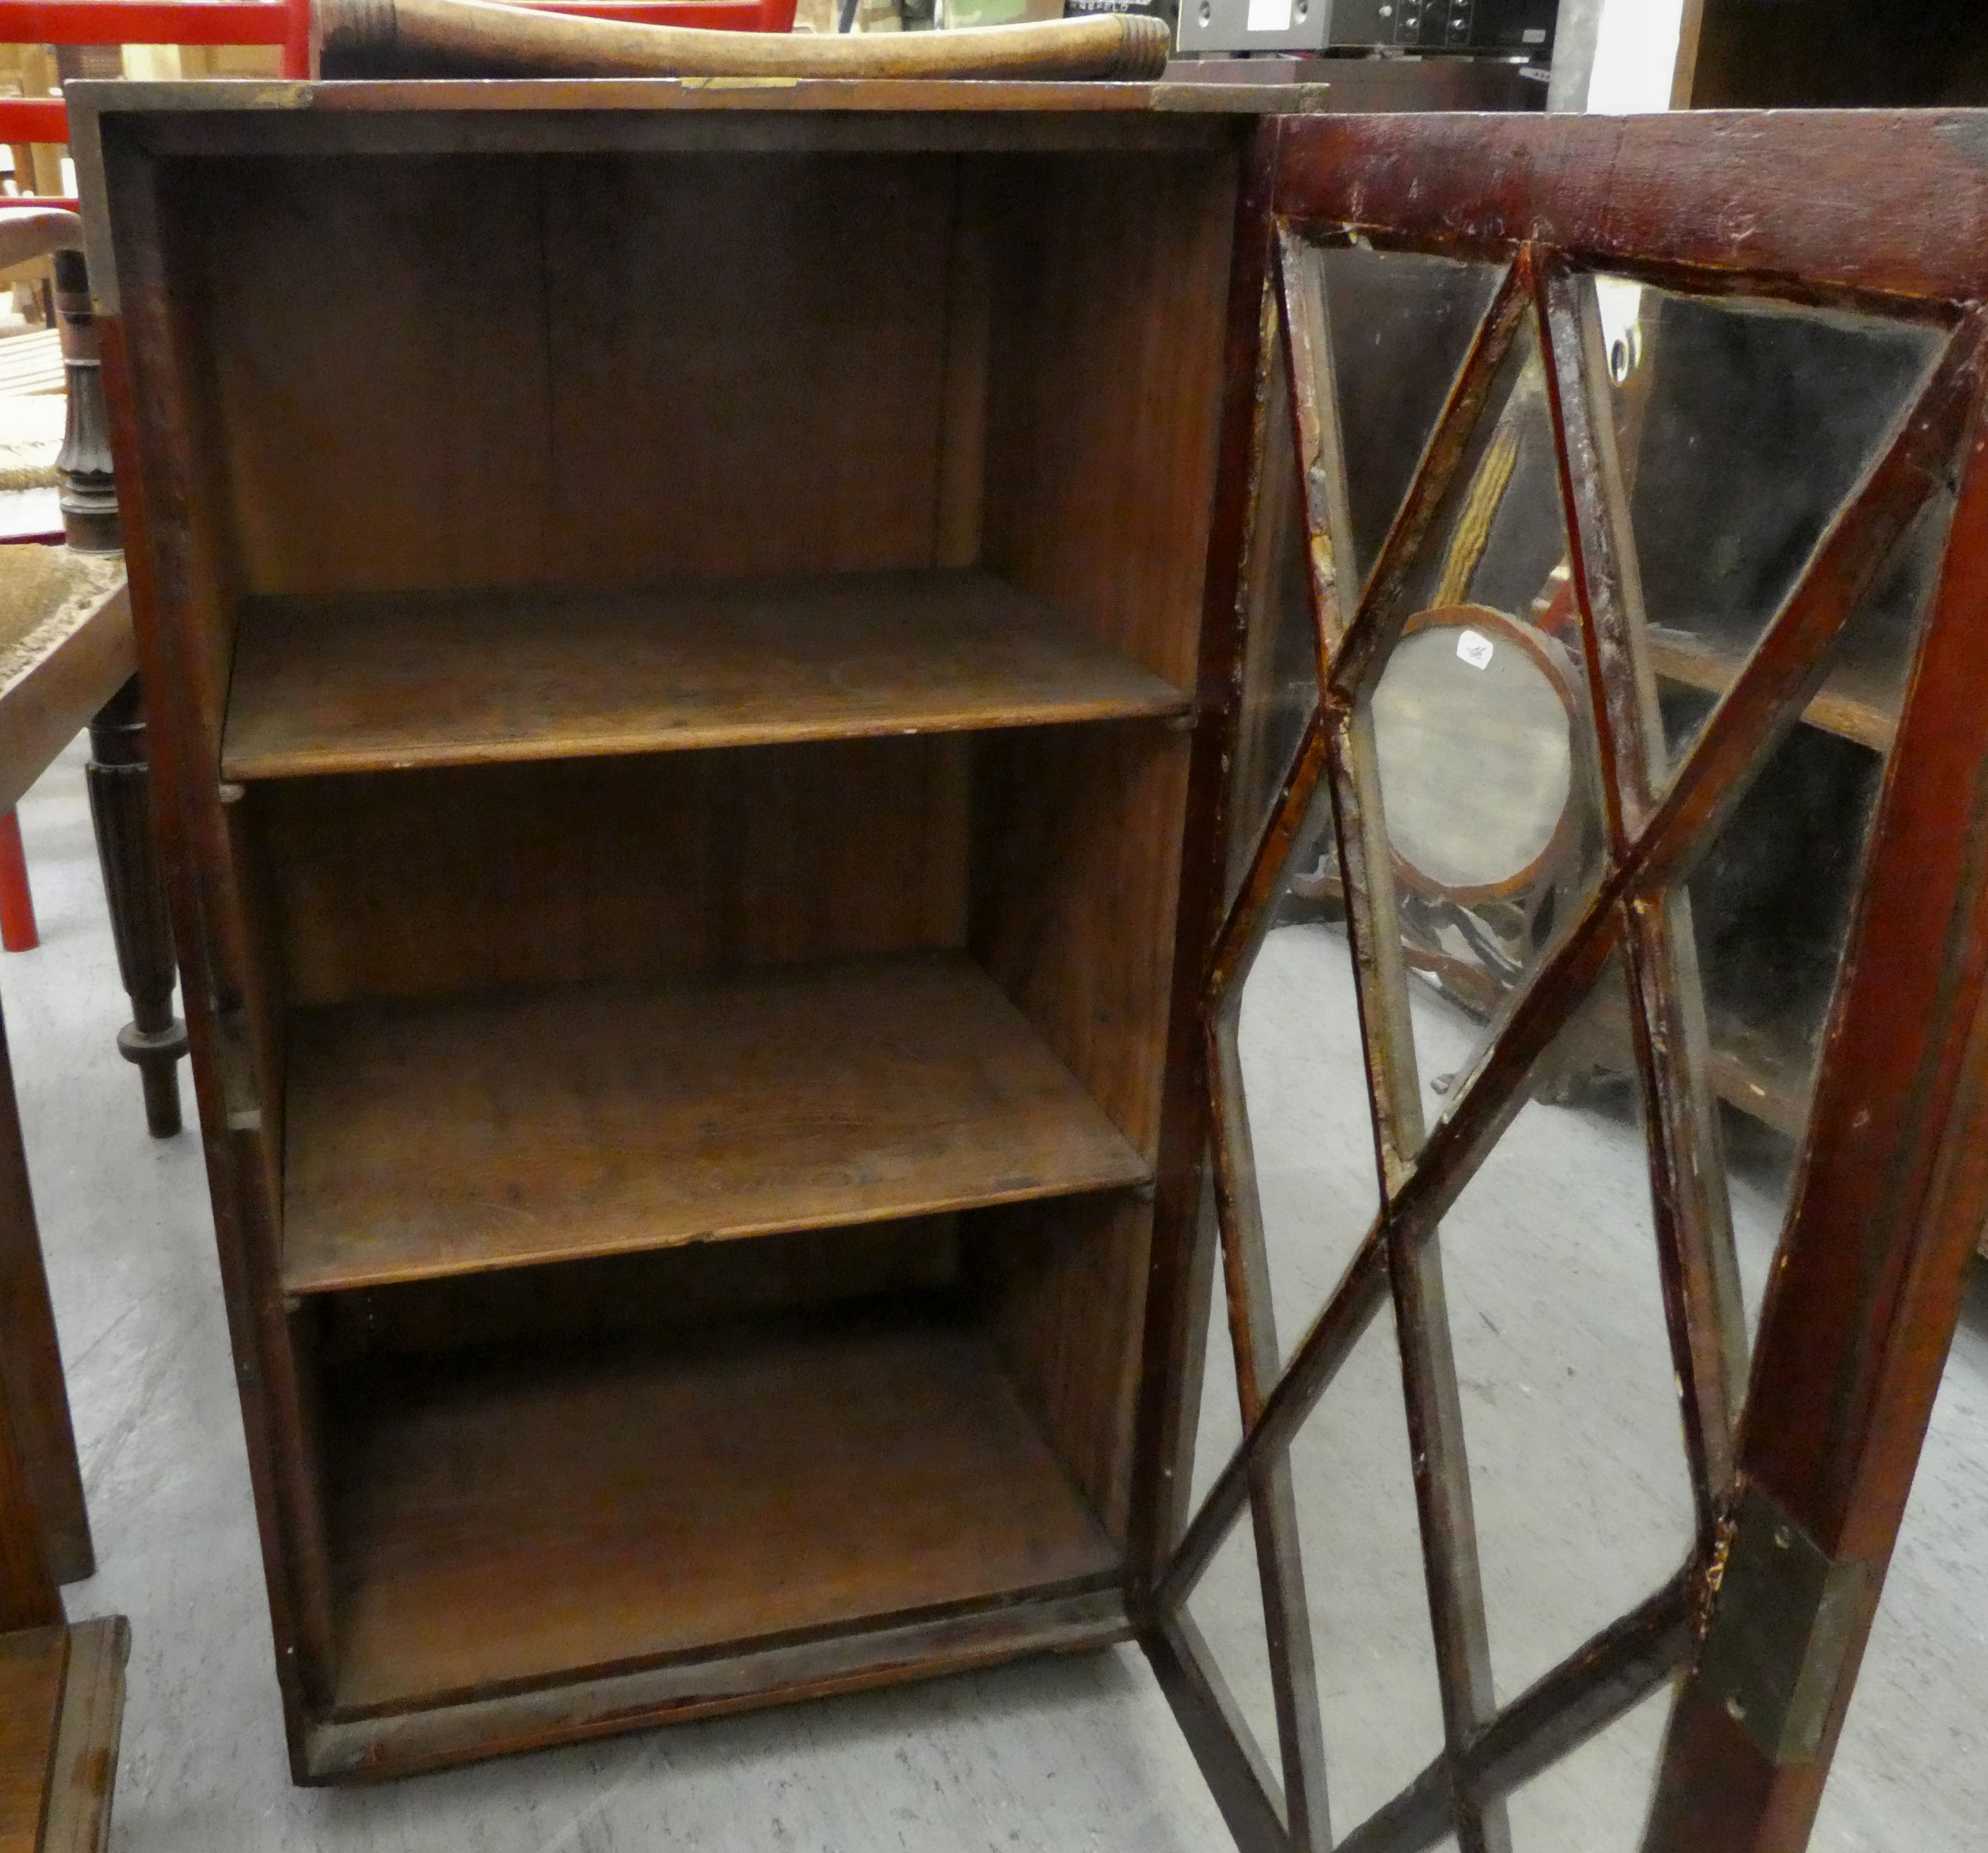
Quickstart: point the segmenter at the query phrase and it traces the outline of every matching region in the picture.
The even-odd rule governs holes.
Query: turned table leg
[[[90,724],[92,757],[86,770],[90,801],[122,981],[131,1001],[134,1019],[118,1035],[120,1051],[140,1069],[148,1127],[154,1137],[168,1137],[181,1130],[181,1119],[176,1064],[188,1048],[185,1028],[172,1011],[175,975],[173,940],[152,826],[141,691],[134,677],[93,716]]]

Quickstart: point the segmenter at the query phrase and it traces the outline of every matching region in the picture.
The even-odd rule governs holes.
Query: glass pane
[[[1286,399],[1288,380],[1280,344],[1273,353],[1259,478],[1260,500],[1247,558],[1237,738],[1231,775],[1226,899],[1232,903],[1246,874],[1306,725],[1318,703],[1316,630],[1310,601],[1307,529]]]
[[[1819,540],[1909,407],[1945,337],[1925,326],[1740,300],[1692,298],[1604,278],[1598,302],[1613,381],[1608,395],[1629,500],[1645,615],[1662,690],[1667,744],[1674,764],[1797,582]]]
[[[1328,496],[1344,495],[1344,531],[1352,557],[1344,579],[1347,588],[1363,588],[1411,484],[1481,320],[1502,279],[1501,267],[1431,256],[1380,251],[1357,244],[1313,250],[1299,280],[1310,293],[1331,352],[1334,406],[1318,408],[1321,422],[1335,419],[1345,463],[1345,484],[1325,486]]]
[[[1204,1650],[1205,1669],[1219,1679],[1231,1702],[1227,1709],[1269,1794],[1282,1811],[1282,1784],[1279,1779],[1280,1745],[1267,1645],[1267,1627],[1249,1507],[1246,1503],[1239,1521],[1234,1524],[1185,1603],[1185,1614]]]
[[[1327,1756],[1327,1790],[1335,1831],[1341,1838],[1406,1787],[1442,1751],[1444,1739],[1440,1693],[1422,1561],[1401,1369],[1391,1306],[1384,1303],[1296,1438],[1289,1455],[1303,1564]]]
[[[1238,1034],[1239,1096],[1224,1109],[1232,1125],[1246,1118],[1280,1367],[1303,1337],[1378,1214],[1379,1183],[1351,946],[1347,933],[1328,787],[1320,780],[1288,863],[1269,926],[1242,981]]]
[[[1592,716],[1571,591],[1561,496],[1537,336],[1529,321],[1515,340],[1408,581],[1408,622],[1379,674],[1370,702],[1402,949],[1411,978],[1411,1021],[1425,1120],[1433,1122],[1489,1044],[1491,1031],[1584,904],[1601,874],[1604,837]]]
[[[1931,500],[1838,640],[1821,694],[1781,743],[1689,879],[1689,910],[1673,908],[1674,921],[1692,933],[1703,988],[1713,1092],[1725,1105],[1719,1123],[1737,1255],[1751,1326],[1787,1208],[1797,1145],[1806,1129],[1838,969],[1845,949],[1898,705],[1934,588],[1953,506],[1950,493]]]
[[[1507,1800],[1513,1853],[1637,1853],[1641,1846],[1673,1696],[1672,1686],[1666,1682],[1609,1726],[1516,1791]]]
[[[1467,1452],[1494,1685],[1501,1705],[1510,1700],[1676,1574],[1694,1544],[1696,1516],[1661,1285],[1640,1089],[1635,1083],[1627,981],[1618,957],[1535,1069],[1533,1092],[1445,1218],[1439,1234],[1449,1329]]]

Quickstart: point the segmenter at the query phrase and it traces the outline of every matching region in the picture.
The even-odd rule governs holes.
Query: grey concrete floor
[[[123,1013],[74,748],[21,806],[44,945],[0,960],[0,984],[102,1569],[67,1593],[72,1615],[126,1613],[135,1634],[114,1845],[122,1850],[419,1849],[428,1853],[614,1853],[615,1849],[1089,1849],[1090,1853],[1201,1853],[1227,1838],[1141,1658],[1130,1648],[706,1723],[360,1791],[293,1789],[283,1760],[262,1579],[197,1142],[147,1138],[134,1074],[113,1052]],[[1445,1226],[1445,1252],[1500,1693],[1507,1696],[1675,1565],[1688,1512],[1632,1124],[1605,1104],[1596,1112],[1530,1106]],[[1833,1852],[1977,1848],[1988,1811],[1988,1293],[1976,1283],[1815,1844]],[[1339,1828],[1350,1827],[1428,1760],[1437,1730],[1396,1367],[1384,1324],[1365,1340],[1293,1453]],[[1318,1307],[1370,1211],[1341,944],[1317,928],[1273,934],[1250,988],[1244,1032],[1285,1350]],[[1513,1800],[1518,1853],[1602,1853],[1631,1847],[1662,1718],[1660,1696]],[[1246,1535],[1236,1534],[1195,1604],[1247,1713],[1267,1719]],[[1764,1269],[1775,1204],[1770,1169],[1737,1181],[1752,1275]],[[1202,1422],[1210,1454],[1233,1437],[1232,1386],[1216,1364]],[[1434,1012],[1418,1025],[1433,1072],[1466,1054],[1459,1028]]]

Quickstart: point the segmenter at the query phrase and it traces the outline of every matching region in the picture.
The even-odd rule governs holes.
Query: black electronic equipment
[[[1543,64],[1552,49],[1559,0],[1180,0],[1177,47],[1183,53],[1400,51],[1521,57]]]

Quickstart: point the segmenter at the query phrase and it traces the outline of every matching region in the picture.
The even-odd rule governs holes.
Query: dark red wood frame
[[[1302,282],[1308,246],[1350,239],[1497,263],[1506,273],[1364,591],[1314,575],[1322,697],[1206,968],[1202,1001],[1215,1192],[1246,1438],[1153,1574],[1153,1658],[1240,1842],[1250,1849],[1334,1845],[1285,1452],[1384,1298],[1395,1305],[1445,1728],[1445,1751],[1405,1792],[1335,1844],[1364,1853],[1412,1853],[1453,1831],[1466,1853],[1510,1847],[1503,1797],[1681,1672],[1645,1851],[1791,1853],[1807,1843],[1955,1323],[1967,1259],[1988,1199],[1988,116],[1885,114],[1596,119],[1330,117],[1267,125],[1258,153],[1281,261],[1237,315],[1236,403],[1253,406],[1259,455],[1281,357],[1315,557],[1332,555],[1336,449],[1321,308]],[[1533,1065],[1617,954],[1629,973],[1666,1305],[1699,1525],[1697,1546],[1672,1580],[1500,1712],[1495,1705],[1435,1235],[1440,1218],[1521,1106]],[[1407,620],[1405,581],[1512,340],[1530,318],[1542,343],[1608,812],[1608,867],[1432,1130],[1423,1126],[1366,697]],[[1848,308],[1934,325],[1946,339],[1929,376],[1675,779],[1665,778],[1600,340],[1582,279],[1598,269],[1684,291]],[[1709,1054],[1682,882],[1821,682],[1834,640],[1921,507],[1959,472],[1959,506],[1885,785],[1778,1262],[1750,1371],[1726,1217],[1710,1167]],[[1324,781],[1332,793],[1359,987],[1384,1206],[1378,1221],[1279,1377],[1235,1044],[1240,989]],[[1285,1807],[1255,1760],[1183,1604],[1248,1502],[1263,1587]],[[1153,1311],[1155,1379],[1192,1384],[1213,1240],[1185,1221]],[[1804,1729],[1767,1730],[1733,1695],[1732,1639],[1787,1651],[1806,1671]],[[1834,1609],[1803,1608],[1792,1573],[1721,1578],[1763,1512],[1774,1546],[1817,1567]],[[1193,1414],[1156,1391],[1146,1410],[1155,1473],[1185,1485]],[[1249,560],[1223,621],[1232,639],[1263,561]],[[1282,484],[1252,473],[1244,534]]]

